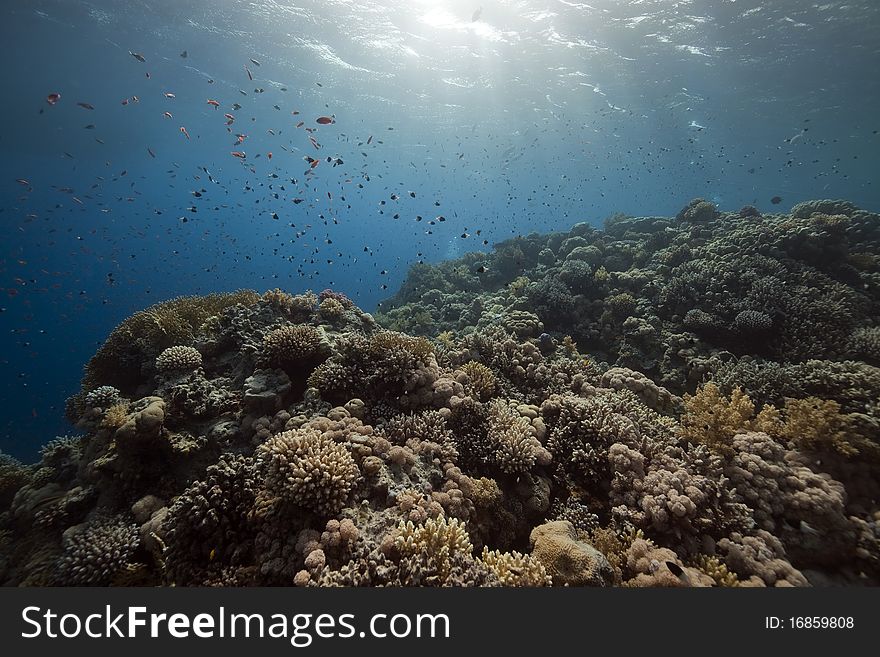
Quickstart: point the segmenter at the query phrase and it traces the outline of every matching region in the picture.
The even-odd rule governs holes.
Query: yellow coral
[[[508,288],[511,294],[515,296],[521,295],[531,282],[529,278],[524,276],[519,276],[512,281],[508,284]]]
[[[645,539],[642,530],[633,528],[625,529],[616,529],[611,527],[603,528],[599,527],[591,531],[588,536],[588,542],[604,555],[614,570],[618,579],[622,576],[622,570],[626,562],[626,554],[632,544],[638,539]]]
[[[496,377],[490,368],[476,361],[471,361],[461,366],[461,370],[466,373],[470,381],[470,385],[474,393],[480,401],[487,401],[495,394],[497,387]]]
[[[390,331],[381,331],[371,337],[367,348],[369,353],[374,357],[379,358],[386,356],[390,352],[401,349],[409,353],[424,364],[433,353],[433,345],[428,339],[421,337],[412,337],[401,333]]]
[[[450,349],[454,344],[454,332],[446,330],[438,334],[436,340],[442,347],[446,349]]]
[[[514,587],[527,587],[550,586],[552,581],[542,563],[528,555],[524,555],[516,551],[505,553],[498,551],[490,551],[485,545],[481,558],[484,563],[499,579],[503,586]]]
[[[682,436],[691,442],[705,444],[717,451],[730,454],[731,449],[730,444],[734,436],[742,431],[751,430],[754,413],[754,405],[748,396],[738,387],[734,388],[729,398],[723,395],[715,383],[706,383],[693,395],[683,395],[685,411],[681,419]]]
[[[411,522],[402,522],[398,525],[394,542],[397,549],[403,556],[422,555],[433,560],[441,577],[447,577],[452,567],[452,558],[456,555],[470,555],[473,548],[463,522],[455,518],[448,520],[444,517],[436,519],[429,519],[423,524],[415,525]]]
[[[100,426],[111,430],[115,430],[122,426],[127,421],[128,415],[129,402],[125,401],[110,406],[105,413]]]
[[[738,577],[728,569],[726,565],[715,556],[700,554],[694,561],[694,566],[713,579],[719,587],[738,587],[740,584]]]
[[[338,300],[331,297],[327,297],[319,303],[319,310],[322,317],[323,318],[332,322],[337,320],[344,314],[344,305]]]
[[[840,414],[840,405],[835,401],[811,397],[804,399],[786,399],[784,410],[785,420],[780,436],[805,450],[826,450],[831,449],[847,456],[857,454],[858,450],[847,440],[845,416]]]

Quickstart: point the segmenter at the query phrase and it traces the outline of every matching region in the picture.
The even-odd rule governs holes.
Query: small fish
[[[250,58],[250,62],[259,67],[261,64],[260,62],[252,58]]]
[[[157,157],[156,156],[154,152],[153,152],[151,148],[147,147],[147,151],[149,155],[153,158]]]
[[[137,103],[139,103],[139,97],[135,95],[131,97],[132,102]]]
[[[303,126],[305,122],[301,121],[297,123],[295,127],[298,128]]]
[[[183,58],[187,58],[188,56],[188,54],[186,50],[185,50],[180,53],[180,57]]]
[[[234,115],[233,115],[229,113],[225,113],[224,116],[229,122],[233,122],[235,119]]]
[[[216,553],[216,548],[212,548],[210,551],[209,556],[209,560],[213,561],[215,559]]]
[[[783,199],[779,196],[775,196],[770,199],[771,203],[775,205],[781,203]]]
[[[665,564],[671,573],[687,586],[692,586],[692,582],[687,574],[679,565],[674,562],[670,561],[665,561]]]
[[[244,68],[249,78],[249,80],[253,81],[253,76],[246,64],[244,67]]]
[[[17,181],[16,182],[24,186],[30,186],[30,182],[26,179],[20,178],[15,180]]]
[[[190,140],[190,136],[186,128],[182,126],[180,128],[180,132],[188,139],[186,140]]]
[[[89,124],[85,126],[84,125],[84,129],[95,129],[95,125],[93,124]]]
[[[236,136],[236,140],[235,145],[238,145],[242,143],[246,139],[247,135],[243,134],[237,134]]]
[[[366,142],[368,146],[372,141],[373,137],[371,134],[368,138],[367,142]]]
[[[233,156],[242,159],[246,158],[246,153],[242,151],[232,151],[231,154]]]
[[[241,109],[242,106],[239,103],[235,102],[237,103],[233,103],[232,108],[233,106],[233,110],[237,111]]]
[[[83,102],[77,102],[77,105],[85,109],[90,110],[95,110],[94,106],[89,103]]]
[[[145,63],[146,59],[145,58],[142,54],[129,51],[129,54],[137,60],[142,63]]]
[[[175,94],[170,92],[164,92],[163,94],[165,98],[172,99],[176,98]]]
[[[316,119],[317,124],[318,123],[323,125],[335,123],[335,121],[333,118],[325,116],[321,116]]]
[[[122,105],[125,106],[129,104],[129,100],[128,98],[124,98],[121,102]]]
[[[173,117],[171,113],[172,112],[166,111],[164,113],[163,111],[163,116],[169,119],[172,119]]]
[[[46,102],[51,105],[55,105],[61,98],[61,94],[56,92],[48,94],[46,98]]]
[[[211,99],[207,99],[206,103],[212,106],[216,109],[218,108],[220,104],[217,100]]]

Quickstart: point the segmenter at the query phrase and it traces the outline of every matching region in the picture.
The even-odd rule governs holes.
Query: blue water
[[[880,4],[873,0],[810,2],[555,0],[510,2],[441,0],[269,2],[5,0],[0,9],[0,29],[7,56],[0,73],[2,100],[0,211],[4,237],[0,251],[0,329],[3,333],[0,450],[31,460],[41,443],[72,430],[63,422],[63,399],[77,390],[82,367],[111,329],[131,312],[173,296],[239,288],[340,289],[369,311],[397,289],[410,262],[456,256],[519,233],[562,229],[580,220],[599,224],[608,214],[671,215],[696,195],[715,200],[726,211],[748,204],[780,211],[808,198],[845,198],[874,211],[879,209]],[[62,94],[55,106],[45,100],[50,93]],[[305,156],[322,159],[310,170]]]

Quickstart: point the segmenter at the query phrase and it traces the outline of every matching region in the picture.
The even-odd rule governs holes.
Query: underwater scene
[[[10,60],[0,71],[4,93],[0,139],[0,330],[0,583],[7,586],[588,586],[691,587],[874,586],[880,583],[880,7],[874,0],[266,0],[9,0],[0,6],[0,27]]]

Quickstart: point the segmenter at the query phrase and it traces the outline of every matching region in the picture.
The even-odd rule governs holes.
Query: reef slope
[[[414,264],[402,289],[372,317],[340,293],[239,292],[171,300],[136,314],[117,327],[86,367],[82,390],[67,402],[68,417],[82,435],[58,438],[44,446],[40,463],[28,467],[0,454],[0,581],[8,585],[107,585],[542,586],[788,586],[880,583],[880,476],[880,217],[842,201],[803,202],[786,214],[762,215],[752,207],[728,214],[698,199],[673,218],[615,216],[601,230],[581,223],[565,233],[520,237],[440,265]]]

